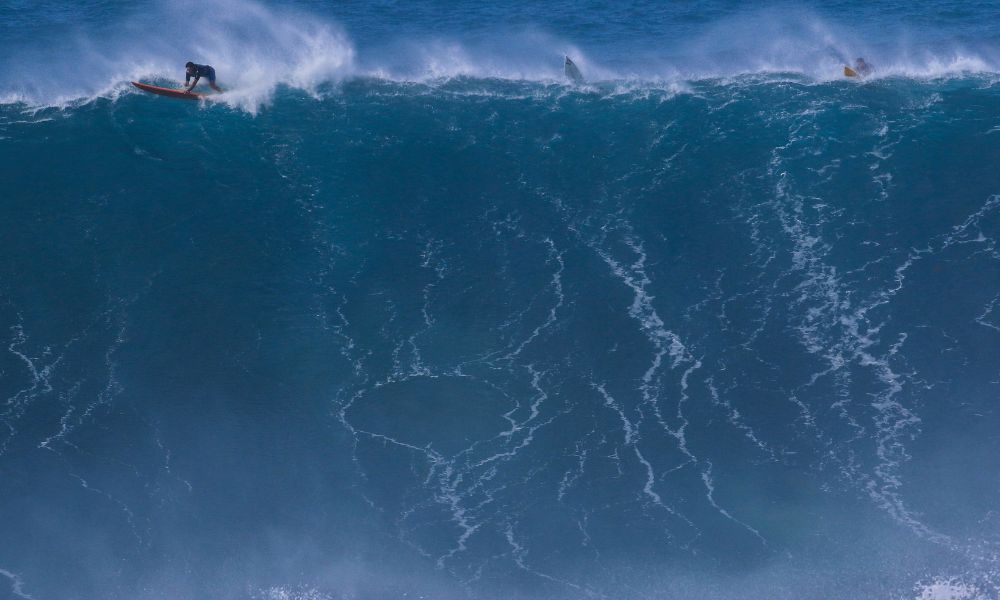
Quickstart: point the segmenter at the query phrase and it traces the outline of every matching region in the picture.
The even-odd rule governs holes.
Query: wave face
[[[110,92],[82,84],[68,96],[22,79],[0,107],[0,425],[0,598],[635,598],[992,598],[1000,594],[999,458],[1000,212],[998,95],[990,69],[932,78],[896,74],[860,83],[818,78],[805,70],[756,71],[697,78],[623,77],[626,52],[578,63],[609,75],[577,88],[558,81],[561,57],[531,76],[425,69],[427,56],[489,56],[492,41],[432,42],[409,64],[380,63],[379,53],[416,42],[421,16],[399,17],[399,38],[378,28],[392,8],[377,4],[362,18],[349,3],[338,21],[303,6],[209,5],[207,15],[241,6],[229,24],[266,35],[272,46],[229,46],[230,28],[211,44],[233,60],[288,67],[238,79],[230,102],[185,103],[128,91],[111,73],[156,73],[161,55],[111,54]],[[690,39],[754,27],[760,17],[705,3],[697,14],[603,15],[611,28],[669,25]],[[530,71],[532,42],[591,37],[536,29],[514,36],[508,71]],[[97,3],[70,15],[80,27],[151,20]],[[38,51],[3,69],[28,68],[43,50]],[[478,9],[458,5],[456,27]],[[581,14],[560,9],[567,30]],[[26,32],[2,43],[28,48]],[[110,33],[91,42],[121,48]]]

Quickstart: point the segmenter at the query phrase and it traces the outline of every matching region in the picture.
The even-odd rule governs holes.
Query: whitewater
[[[980,600],[1000,597],[1000,162],[1000,6],[989,3],[775,3],[752,7],[716,0],[680,4],[363,2],[33,2],[12,0],[0,8],[0,599],[521,599],[855,598]],[[131,87],[132,79],[176,88],[187,60],[214,65],[225,93],[194,103],[153,96]],[[870,78],[844,79],[841,68],[861,56],[876,67]],[[562,75],[565,55],[581,67],[582,85]]]

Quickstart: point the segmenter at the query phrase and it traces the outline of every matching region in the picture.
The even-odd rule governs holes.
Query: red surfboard
[[[201,93],[189,92],[183,90],[167,88],[131,81],[132,85],[142,90],[155,94],[169,97],[192,100],[197,100],[206,95]]]

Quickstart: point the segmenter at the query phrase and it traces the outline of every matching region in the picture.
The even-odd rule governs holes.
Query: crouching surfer
[[[861,57],[858,57],[855,61],[853,68],[849,66],[845,65],[844,70],[844,75],[848,77],[866,77],[874,72],[874,68]]]
[[[224,92],[216,83],[216,76],[215,69],[209,65],[202,65],[191,62],[186,62],[186,75],[185,80],[186,92],[190,92],[198,83],[203,76],[207,79],[211,88],[218,92]],[[194,82],[188,84],[192,77],[194,78]]]
[[[855,60],[854,70],[860,75],[863,76],[867,76],[871,74],[874,70],[872,66],[866,62],[863,58],[860,57]]]

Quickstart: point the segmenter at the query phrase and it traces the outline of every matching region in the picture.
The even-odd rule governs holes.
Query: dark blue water
[[[750,8],[734,3],[320,3],[7,2],[0,11],[0,599],[560,599],[787,598],[986,599],[1000,597],[1000,176],[1000,6],[989,2],[779,4]],[[130,88],[130,78],[177,86],[186,60],[213,64],[226,94],[196,104],[148,95]],[[859,55],[877,67],[861,81],[841,78],[842,65]],[[562,75],[564,53],[574,58],[588,82],[572,86]]]

